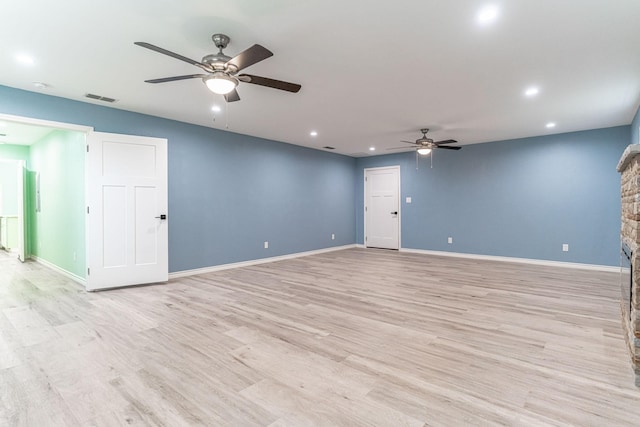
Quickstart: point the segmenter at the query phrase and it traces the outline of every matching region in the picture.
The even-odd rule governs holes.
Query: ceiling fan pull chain
[[[227,102],[225,102],[225,129],[228,130],[229,128],[229,103]]]

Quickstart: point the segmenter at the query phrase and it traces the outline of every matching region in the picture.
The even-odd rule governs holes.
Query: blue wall
[[[91,126],[97,131],[168,138],[169,177],[169,271],[173,272],[349,244],[355,242],[354,203],[355,159],[348,157],[136,113],[0,86],[0,113]],[[263,241],[269,241],[269,249],[263,249]],[[335,240],[331,241],[331,233],[335,233]]]
[[[401,205],[402,247],[406,248],[584,263],[615,266],[619,264],[620,194],[620,177],[616,170],[617,162],[630,140],[630,126],[611,128],[465,146],[461,151],[435,150],[432,169],[427,158],[421,158],[417,172],[414,152],[358,159],[357,240],[363,243],[363,186],[364,168],[392,165],[400,165],[402,190]],[[562,252],[562,243],[569,243],[569,252]],[[412,197],[412,204],[404,203],[407,196]],[[453,244],[446,243],[449,236],[453,237]]]
[[[363,168],[397,164],[401,166],[402,198],[402,247],[420,249],[609,265],[618,265],[620,214],[619,176],[614,168],[629,141],[637,142],[638,113],[633,125],[604,129],[465,146],[461,151],[435,151],[433,170],[429,167],[428,158],[420,158],[420,169],[416,171],[413,152],[357,159],[160,118],[0,86],[0,113],[92,126],[98,131],[161,137],[169,139],[169,259],[172,272],[323,248],[363,242]],[[570,252],[561,252],[562,243],[569,243]],[[261,246],[266,239],[271,243],[267,251]],[[403,203],[406,196],[412,196],[413,204]],[[331,232],[336,234],[336,240],[330,241]],[[455,243],[446,244],[450,235]]]

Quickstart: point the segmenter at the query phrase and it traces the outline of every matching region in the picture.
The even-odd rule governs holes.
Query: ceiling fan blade
[[[224,95],[226,102],[232,102],[239,101],[240,99],[239,95],[236,89],[233,89],[232,91],[227,94]]]
[[[258,76],[245,74],[238,75],[238,77],[241,81],[249,83],[263,86],[277,89],[286,91],[296,93],[301,89],[301,85],[282,81]]]
[[[459,147],[443,146],[436,146],[435,148],[442,149],[455,150],[459,150],[463,147]]]
[[[414,141],[410,141],[402,140],[399,142],[410,143],[408,144],[419,145]]]
[[[444,144],[456,143],[458,141],[451,139],[447,140],[433,142],[437,145]]]
[[[206,74],[193,74],[191,75],[186,75],[170,77],[162,78],[155,79],[145,80],[145,82],[150,83],[161,83],[175,81],[190,79],[195,78],[203,78],[207,76]]]
[[[273,53],[259,44],[254,44],[254,45],[245,50],[231,59],[225,64],[232,65],[236,67],[236,72],[248,67],[256,63],[273,56]]]
[[[143,42],[134,42],[134,44],[154,51],[174,58],[188,63],[196,66],[206,71],[212,72],[212,69],[206,65],[194,60],[181,55],[156,46],[149,43]]]
[[[412,148],[404,146],[402,147],[397,147],[387,148],[387,150],[397,150],[401,149],[405,150],[409,150]]]

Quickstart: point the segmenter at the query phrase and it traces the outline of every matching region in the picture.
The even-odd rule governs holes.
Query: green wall
[[[29,167],[27,191],[28,251],[33,255],[75,275],[84,278],[86,269],[85,244],[85,134],[77,132],[57,130],[30,146],[29,155]],[[41,211],[36,213],[35,198],[36,174],[40,174]]]

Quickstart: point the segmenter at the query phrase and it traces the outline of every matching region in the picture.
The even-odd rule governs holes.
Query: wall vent
[[[98,100],[110,103],[116,102],[117,100],[113,98],[103,96],[89,93],[86,93],[85,96],[87,98]]]
[[[325,146],[322,148],[329,150],[333,150],[336,148],[334,147],[329,146]]]

